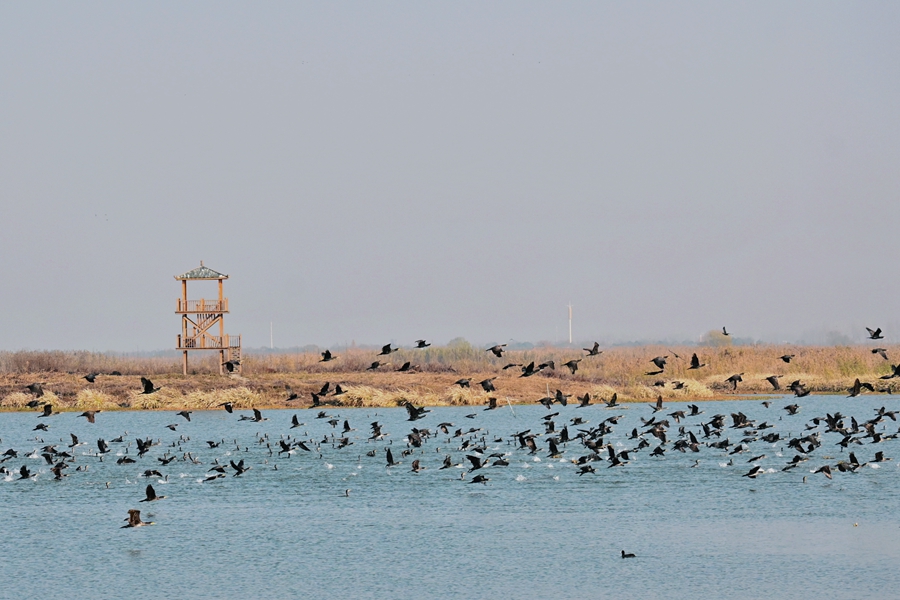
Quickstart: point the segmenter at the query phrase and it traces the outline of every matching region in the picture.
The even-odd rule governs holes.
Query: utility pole
[[[573,344],[572,333],[572,308],[571,301],[568,305],[569,332],[569,344]]]

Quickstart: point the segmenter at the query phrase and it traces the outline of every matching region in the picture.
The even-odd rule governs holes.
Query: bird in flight
[[[141,394],[151,394],[158,391],[162,388],[160,386],[154,387],[153,382],[149,379],[141,376],[142,390]]]
[[[602,353],[602,351],[599,351],[599,343],[594,341],[592,348],[584,348],[582,349],[588,353],[586,356],[596,356]]]
[[[485,350],[493,353],[498,358],[502,357],[504,351],[503,348],[508,344],[499,344]]]
[[[140,515],[141,510],[131,509],[128,512],[129,516],[124,520],[128,523],[121,528],[128,528],[139,527],[149,525],[154,525],[154,522],[145,522],[141,520]]]
[[[871,328],[865,327],[869,335],[869,339],[876,340],[883,339],[882,331],[879,327],[873,331]]]
[[[327,349],[321,353],[322,358],[321,358],[319,362],[328,362],[337,358],[339,358],[338,357],[332,354],[330,350]]]
[[[422,349],[430,346],[431,344],[426,342],[426,340],[416,340],[416,344],[415,348],[418,349]]]
[[[730,334],[731,333],[727,332],[726,327],[723,326],[722,328],[722,332],[724,336],[730,336]]]
[[[703,367],[707,365],[705,363],[701,364],[699,360],[698,356],[695,352],[692,356],[691,360],[691,364],[688,370],[693,369],[698,369]]]

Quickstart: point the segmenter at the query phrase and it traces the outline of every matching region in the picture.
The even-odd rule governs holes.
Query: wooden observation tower
[[[241,335],[231,336],[224,333],[224,314],[229,312],[228,299],[223,297],[223,283],[228,276],[204,266],[202,260],[200,266],[174,278],[181,282],[181,296],[178,300],[176,313],[182,315],[182,330],[177,339],[177,349],[183,351],[183,374],[188,375],[188,351],[214,350],[219,352],[220,374],[224,374],[225,365],[227,361],[240,372],[241,348]],[[215,281],[218,280],[218,300],[188,300],[187,281]]]

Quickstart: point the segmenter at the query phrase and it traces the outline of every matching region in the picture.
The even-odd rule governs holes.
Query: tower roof
[[[204,266],[201,260],[200,266],[180,275],[175,277],[176,280],[212,280],[227,279],[228,275],[223,274]]]

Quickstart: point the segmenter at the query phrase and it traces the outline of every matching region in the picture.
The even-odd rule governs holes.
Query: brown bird
[[[138,527],[156,524],[153,522],[145,522],[141,520],[140,515],[141,510],[133,509],[128,510],[129,517],[124,520],[128,523],[121,528],[127,528]]]
[[[578,364],[583,359],[572,359],[562,365],[568,367],[573,375],[575,374],[578,368]]]
[[[596,356],[602,353],[602,351],[599,351],[599,343],[594,341],[593,347],[589,349],[590,348],[584,348],[582,349],[588,353],[586,356]]]
[[[733,386],[733,390],[736,390],[738,382],[742,382],[742,377],[743,373],[733,375],[724,381],[727,383],[731,383]]]
[[[766,378],[766,382],[767,381],[773,386],[773,390],[780,390],[781,388],[780,384],[777,380],[783,375],[773,375]]]

